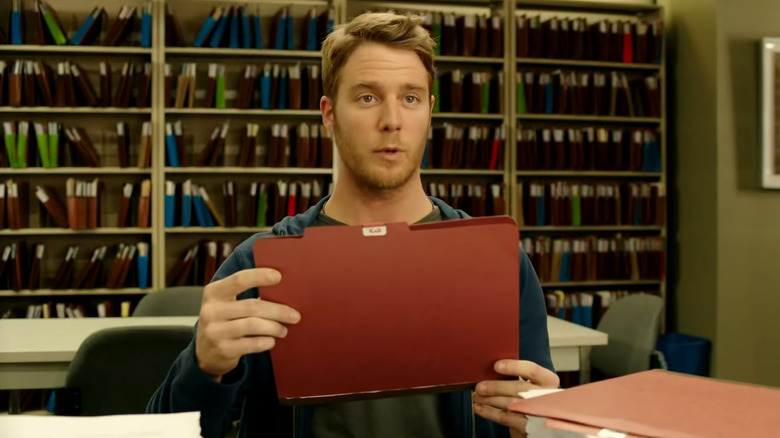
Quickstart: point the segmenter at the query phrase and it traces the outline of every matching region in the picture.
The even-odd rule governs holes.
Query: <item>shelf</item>
[[[271,167],[243,167],[221,166],[215,166],[213,167],[166,167],[165,172],[171,174],[219,174],[217,175],[232,174],[263,175],[270,174],[313,175],[332,175],[333,171],[331,168],[293,168],[287,167],[283,168]]]
[[[505,115],[501,114],[492,114],[470,113],[460,113],[442,112],[437,113],[432,113],[433,119],[461,119],[484,120],[503,120]]]
[[[173,227],[165,228],[165,232],[169,234],[207,234],[211,233],[228,234],[252,234],[260,232],[270,232],[272,227],[206,227],[192,226],[190,227]]]
[[[609,116],[575,115],[541,114],[521,114],[517,116],[518,120],[563,121],[586,122],[597,122],[630,123],[655,123],[659,124],[662,122],[662,118],[644,117],[631,117]]]
[[[604,0],[590,0],[586,1],[578,0],[516,0],[516,4],[519,9],[530,7],[538,7],[538,8],[551,10],[565,9],[569,11],[590,11],[603,13],[611,11],[616,12],[653,12],[661,10],[661,6],[642,3],[633,3]]]
[[[628,69],[639,70],[649,70],[660,71],[661,67],[659,64],[640,64],[616,62],[606,62],[586,60],[554,59],[544,58],[517,58],[518,66],[525,65],[548,65],[557,67],[564,66],[588,68]]]
[[[611,178],[661,178],[662,172],[647,172],[625,171],[582,171],[560,170],[540,170],[532,171],[526,170],[516,171],[517,177],[549,177],[572,178],[598,178],[602,177]]]
[[[86,289],[82,290],[76,289],[64,289],[60,290],[50,289],[41,289],[31,290],[27,289],[19,291],[7,290],[0,290],[0,297],[42,297],[65,296],[78,296],[101,295],[143,295],[151,292],[151,289],[129,288],[122,288],[114,289],[101,288],[97,289]]]
[[[152,172],[150,169],[144,169],[136,167],[121,168],[117,167],[96,167],[98,168],[72,167],[44,168],[40,167],[30,167],[22,169],[13,169],[3,168],[2,170],[4,175],[31,175],[35,176],[56,174],[61,175],[148,175]]]
[[[180,56],[205,57],[211,59],[215,58],[234,57],[246,57],[254,59],[259,57],[278,58],[300,58],[321,59],[321,51],[293,50],[252,49],[209,48],[189,47],[166,47],[165,50],[166,59],[169,55]]]
[[[487,57],[453,56],[447,56],[439,55],[434,58],[435,63],[440,63],[447,64],[451,63],[474,64],[493,64],[502,65],[504,62],[504,58]]]
[[[0,108],[0,113],[27,114],[85,114],[108,115],[132,115],[136,114],[151,115],[151,108],[127,108],[105,107],[14,107],[4,106]]]
[[[91,55],[112,56],[135,55],[142,55],[149,56],[153,53],[151,48],[131,47],[84,46],[64,45],[32,45],[28,44],[20,45],[14,45],[6,44],[0,46],[0,53],[39,54],[66,54],[70,56],[75,55]]]
[[[96,235],[148,235],[152,234],[152,229],[148,228],[126,227],[128,228],[108,227],[100,227],[96,229],[80,230],[75,230],[63,228],[26,228],[14,230],[8,229],[0,230],[0,236],[10,235],[15,236],[55,236],[59,235],[66,236],[73,235],[77,236]]]
[[[421,173],[422,175],[465,176],[503,176],[505,171],[501,170],[468,169],[421,169]]]
[[[645,231],[658,232],[662,231],[662,227],[658,226],[640,226],[618,225],[608,225],[604,226],[524,226],[518,227],[519,231],[531,233],[558,232],[640,232]]]
[[[321,117],[321,112],[318,110],[275,110],[253,109],[247,109],[227,108],[223,109],[211,108],[166,108],[165,113],[171,115],[203,115],[226,116],[230,115],[253,116],[275,116],[280,117],[284,116],[291,117]]]
[[[541,284],[543,288],[557,287],[561,288],[570,287],[610,287],[633,286],[659,286],[662,282],[662,280],[603,280],[601,281],[569,282],[542,282]]]

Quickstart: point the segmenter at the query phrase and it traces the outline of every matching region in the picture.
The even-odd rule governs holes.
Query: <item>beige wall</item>
[[[780,191],[766,191],[759,188],[758,134],[760,127],[759,96],[759,60],[757,42],[762,36],[780,36],[780,3],[776,0],[746,0],[734,1],[718,0],[718,176],[718,286],[719,294],[718,317],[719,376],[780,386],[780,273]]]
[[[780,36],[780,2],[773,0],[684,0],[671,3],[671,45],[669,73],[673,99],[669,108],[673,126],[670,133],[677,163],[671,170],[677,195],[673,205],[676,219],[677,275],[674,280],[676,315],[671,324],[677,330],[714,339],[713,374],[717,377],[780,386],[780,294],[780,191],[765,191],[758,188],[758,145],[759,137],[757,40],[764,36]]]

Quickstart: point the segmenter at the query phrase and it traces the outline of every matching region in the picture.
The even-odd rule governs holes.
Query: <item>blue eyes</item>
[[[367,104],[372,102],[375,101],[375,97],[371,95],[365,95],[359,97],[360,101]],[[407,95],[404,99],[406,103],[411,104],[417,103],[420,100],[416,97],[418,96],[411,95]]]

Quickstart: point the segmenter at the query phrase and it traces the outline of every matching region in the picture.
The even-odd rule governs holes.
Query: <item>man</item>
[[[521,251],[520,360],[510,358],[496,362],[496,371],[508,376],[506,380],[479,382],[473,394],[469,391],[291,408],[278,405],[269,353],[277,340],[295,332],[295,324],[306,316],[287,306],[262,300],[260,289],[284,281],[277,270],[255,267],[252,252],[252,242],[268,235],[301,235],[305,227],[404,221],[410,223],[464,218],[469,216],[424,193],[419,170],[431,120],[434,42],[415,17],[385,13],[364,14],[335,29],[323,44],[322,76],[324,93],[321,103],[322,121],[332,132],[343,163],[332,194],[302,214],[282,220],[271,233],[254,235],[237,247],[205,289],[195,340],[179,357],[149,404],[149,412],[200,411],[203,437],[220,437],[240,412],[239,437],[472,437],[525,436],[525,417],[507,411],[508,404],[523,390],[539,387],[557,387],[559,383],[550,359],[545,306],[539,282],[526,254]],[[333,272],[349,282],[347,273]]]

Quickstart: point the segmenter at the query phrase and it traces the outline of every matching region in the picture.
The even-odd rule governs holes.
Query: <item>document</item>
[[[148,414],[81,417],[17,415],[0,416],[0,428],[3,437],[8,438],[120,438],[201,438],[200,417],[200,412],[187,412],[171,414]]]

